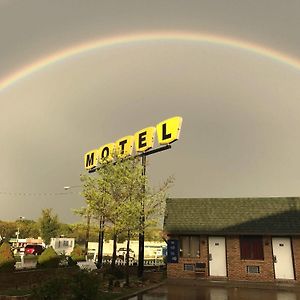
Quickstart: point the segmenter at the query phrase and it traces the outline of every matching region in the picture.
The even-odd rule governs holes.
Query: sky
[[[153,186],[158,186],[170,175],[176,179],[169,193],[169,197],[260,197],[300,195],[300,141],[299,137],[300,119],[300,36],[299,1],[264,0],[258,1],[169,0],[83,1],[0,0],[0,137],[1,141],[0,170],[0,220],[15,220],[22,216],[28,219],[38,219],[43,208],[52,208],[62,222],[80,222],[71,210],[84,205],[84,200],[80,195],[80,174],[84,173],[83,157],[86,152],[174,116],[183,116],[183,121],[180,139],[169,150],[149,157],[147,171]],[[63,186],[74,186],[66,192]],[[72,56],[70,49],[77,49]]]

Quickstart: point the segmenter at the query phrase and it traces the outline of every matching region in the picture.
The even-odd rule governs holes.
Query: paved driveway
[[[265,287],[261,286],[260,288],[254,287],[246,288],[248,287],[216,286],[217,287],[211,286],[187,285],[182,284],[178,285],[170,284],[166,284],[155,289],[134,297],[131,297],[130,300],[181,300],[185,299],[192,300],[300,300],[300,290],[290,289],[288,287],[283,289],[273,288],[269,286]]]

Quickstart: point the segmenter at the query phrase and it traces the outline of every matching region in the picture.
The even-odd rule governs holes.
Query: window
[[[260,273],[260,269],[259,266],[247,266],[247,273],[254,273],[255,274]]]
[[[194,269],[194,264],[184,264],[184,271],[193,271]]]
[[[200,255],[200,240],[199,236],[184,236],[180,237],[180,256],[183,257],[199,257]]]
[[[199,257],[200,255],[200,240],[198,236],[191,236],[190,239],[190,256],[193,257]]]
[[[261,236],[241,236],[240,239],[240,247],[241,259],[250,260],[264,260],[263,245],[263,240]]]
[[[69,245],[68,241],[66,240],[63,241],[63,246],[68,247]]]

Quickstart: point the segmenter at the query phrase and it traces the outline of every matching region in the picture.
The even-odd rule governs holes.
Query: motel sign
[[[84,159],[85,168],[87,171],[95,169],[97,165],[106,162],[112,161],[115,153],[119,157],[124,158],[132,155],[134,148],[137,154],[143,153],[149,150],[154,147],[155,133],[159,145],[167,145],[172,143],[179,139],[182,121],[181,117],[176,116],[172,118],[165,120],[159,123],[154,127],[148,127],[141,130],[137,132],[133,135],[129,135],[119,139],[113,143],[106,144],[97,149],[92,150],[86,153]]]

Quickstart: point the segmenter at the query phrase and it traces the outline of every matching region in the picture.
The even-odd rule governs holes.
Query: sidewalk
[[[246,288],[257,289],[272,290],[274,289],[282,291],[289,291],[300,292],[300,284],[295,282],[288,281],[268,282],[262,282],[240,281],[235,281],[223,279],[216,279],[212,280],[206,279],[167,279],[167,284],[171,286],[175,285],[178,286],[195,286],[212,287],[235,288]]]

